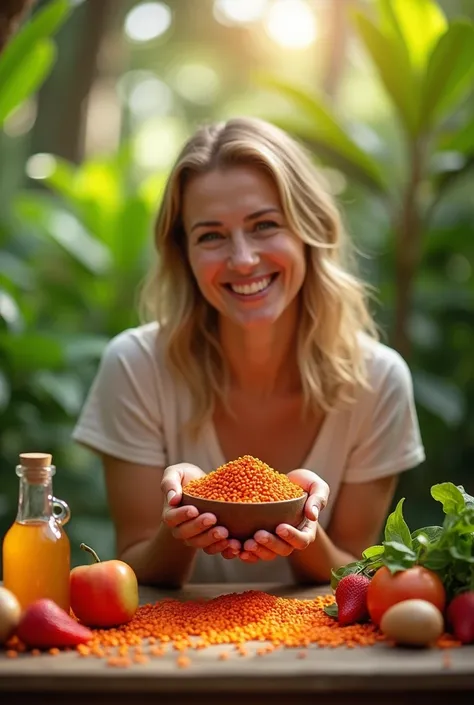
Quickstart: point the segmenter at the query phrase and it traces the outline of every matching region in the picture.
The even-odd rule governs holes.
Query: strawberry
[[[371,580],[360,574],[349,574],[342,578],[338,584],[335,593],[335,597],[338,608],[338,620],[341,625],[346,625],[366,620],[368,618],[367,599],[367,590]]]
[[[61,647],[72,646],[89,641],[93,635],[91,630],[81,625],[54,602],[49,599],[41,599],[32,603],[24,612],[16,631],[17,635],[27,646],[41,648]]]
[[[461,643],[466,644],[474,642],[474,591],[468,591],[455,596],[449,605],[447,612],[447,618],[453,629],[454,635]]]

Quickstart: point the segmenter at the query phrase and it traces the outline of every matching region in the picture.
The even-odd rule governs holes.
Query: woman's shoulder
[[[141,359],[147,357],[155,361],[159,359],[159,354],[163,347],[163,334],[158,323],[153,322],[129,328],[119,333],[109,340],[105,347],[103,354],[103,360],[109,361],[120,359],[131,361]]]
[[[399,386],[411,386],[412,378],[409,366],[404,358],[398,351],[386,344],[369,336],[363,335],[360,339],[366,366],[368,383],[374,389],[379,389],[381,385]]]

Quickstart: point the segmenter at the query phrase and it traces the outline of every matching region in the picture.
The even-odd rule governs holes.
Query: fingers
[[[287,477],[296,484],[300,486],[308,495],[306,500],[304,512],[307,519],[314,521],[318,519],[320,511],[327,505],[330,491],[328,484],[318,475],[310,470],[301,468],[292,471],[288,473]]]
[[[190,520],[195,519],[200,515],[196,507],[192,506],[181,506],[177,508],[169,507],[164,509],[163,516],[163,521],[168,527],[173,529]],[[211,517],[215,515],[207,515]]]
[[[252,556],[264,561],[268,562],[276,559],[279,554],[278,554],[270,548],[266,546],[262,545],[258,543],[252,539],[246,541],[244,545],[244,550],[243,555],[248,553]]]
[[[233,539],[230,539],[217,542],[204,549],[205,552],[210,555],[216,555],[221,553],[223,558],[230,560],[235,558],[239,555],[240,551],[240,543]]]
[[[203,471],[198,466],[188,463],[181,463],[169,466],[165,469],[161,483],[161,491],[163,492],[167,505],[176,506],[180,503],[182,496],[182,486],[194,478],[200,477],[204,475]]]
[[[318,523],[315,521],[307,521],[306,525],[301,529],[297,529],[287,524],[280,524],[276,529],[276,534],[285,542],[291,546],[294,550],[305,550],[315,539]]]
[[[235,539],[229,539],[227,543],[228,543],[227,547],[221,551],[222,555],[226,560],[230,560],[238,557],[241,551],[241,546],[240,542]],[[205,551],[208,552],[210,551]]]
[[[251,563],[256,563],[260,560],[258,556],[251,552],[245,551],[244,551],[240,554],[239,558],[246,563],[253,564]]]
[[[185,540],[186,544],[195,548],[207,548],[215,543],[225,541],[225,548],[229,544],[227,543],[228,531],[223,527],[215,527],[203,533],[191,537]]]
[[[268,561],[273,560],[278,556],[287,557],[293,552],[294,548],[288,543],[277,536],[266,531],[257,531],[253,539],[248,540],[244,545],[244,550],[252,553],[262,560]]]
[[[330,490],[328,484],[316,475],[316,479],[311,484],[308,491],[308,497],[305,506],[305,516],[312,521],[317,521],[319,517],[319,513],[325,508],[328,502]]]
[[[220,553],[225,554],[223,553],[228,552],[232,557],[236,557],[235,556],[232,551],[229,550],[228,545],[228,540],[223,540],[221,541],[217,541],[206,547],[203,547],[204,552],[209,555],[216,555]]]
[[[207,531],[216,524],[216,518],[213,514],[207,513],[202,514],[188,520],[183,521],[179,521],[176,516],[181,509],[185,507],[181,507],[176,510],[170,510],[167,514],[168,518],[171,517],[170,522],[175,522],[173,527],[171,526],[173,536],[180,540],[186,540],[191,539]]]
[[[321,510],[326,506],[327,502],[327,496],[316,493],[308,496],[307,500],[305,504],[304,513],[306,518],[312,521],[318,521],[319,515]]]

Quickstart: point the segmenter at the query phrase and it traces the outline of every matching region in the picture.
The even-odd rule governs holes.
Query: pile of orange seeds
[[[247,656],[249,642],[267,642],[256,650],[257,655],[262,656],[282,647],[302,649],[297,656],[305,658],[307,646],[352,648],[369,646],[386,639],[372,623],[356,624],[342,627],[324,612],[324,606],[334,602],[333,596],[319,596],[313,599],[282,598],[255,589],[241,593],[226,594],[210,600],[184,601],[169,598],[139,607],[134,617],[129,623],[116,628],[93,630],[95,636],[89,643],[75,647],[81,657],[105,658],[110,666],[127,667],[135,663],[146,663],[150,658],[163,656],[170,649],[176,653],[176,665],[183,669],[191,664],[190,651],[204,649],[213,645],[234,645],[237,655]],[[444,648],[460,645],[447,634],[438,640],[437,647]],[[13,639],[6,654],[12,656],[26,648]],[[218,659],[225,660],[231,655],[229,650],[219,652]],[[56,655],[60,653],[59,649],[50,649],[49,654]]]
[[[243,502],[248,503],[281,501],[303,496],[303,490],[284,475],[253,456],[246,455],[221,466],[204,477],[190,482],[185,488],[186,493],[192,496],[207,499],[231,502]]]

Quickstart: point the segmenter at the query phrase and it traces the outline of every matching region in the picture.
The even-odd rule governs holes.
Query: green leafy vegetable
[[[457,486],[450,482],[434,485],[431,489],[431,496],[442,505],[442,509],[445,515],[443,525],[423,527],[411,532],[403,516],[404,497],[399,501],[395,509],[387,518],[382,545],[377,545],[367,548],[359,561],[355,561],[332,572],[331,586],[335,590],[340,580],[346,575],[353,573],[361,573],[370,578],[378,568],[384,565],[393,573],[405,570],[415,565],[420,565],[437,573],[443,582],[449,599],[461,592],[474,588],[474,498],[467,493],[463,486]]]
[[[388,517],[385,528],[385,542],[391,542],[393,541],[401,543],[410,548],[411,548],[412,544],[411,534],[408,526],[405,521],[403,514],[403,509],[404,497],[398,503],[394,511]]]

